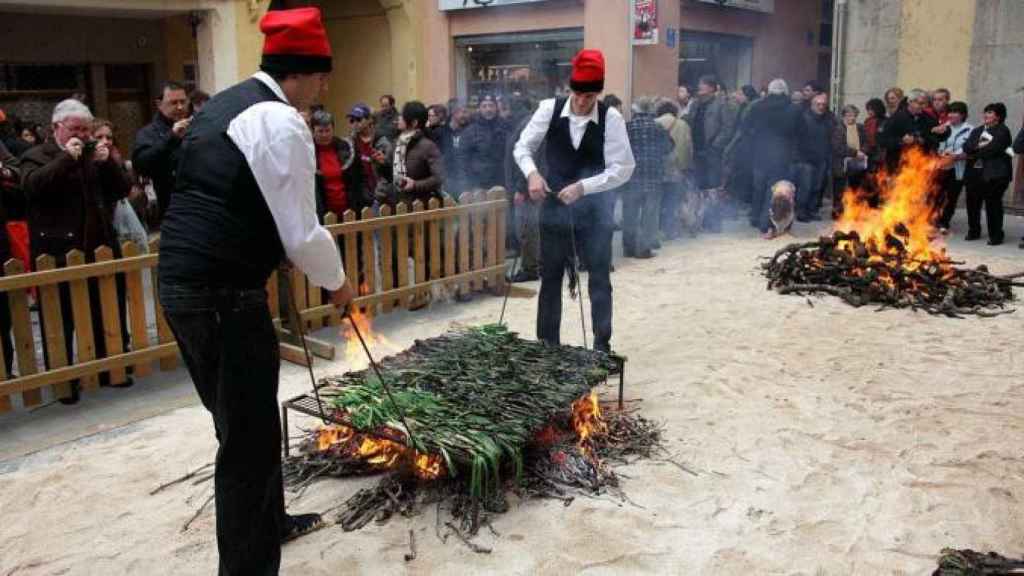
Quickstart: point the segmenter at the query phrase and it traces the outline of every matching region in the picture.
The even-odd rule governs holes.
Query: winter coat
[[[669,181],[678,181],[682,174],[693,169],[693,145],[690,127],[687,122],[672,114],[664,114],[656,119],[657,123],[668,132],[674,146],[672,151],[667,158],[666,172],[665,179]]]
[[[406,175],[414,181],[413,190],[397,192],[399,201],[411,201],[419,200],[425,204],[433,197],[441,198],[441,188],[444,182],[444,171],[443,160],[437,145],[418,130],[409,143],[406,150]],[[391,157],[391,161],[382,167],[381,176],[397,187],[400,183],[394,181],[394,162],[397,154],[393,151]]]
[[[374,140],[376,141],[383,137],[393,144],[399,135],[398,121],[399,113],[397,109],[393,108],[388,111],[381,111],[375,114],[375,129]]]
[[[799,162],[820,166],[830,164],[833,147],[833,133],[836,123],[833,115],[826,113],[819,115],[809,110],[802,114],[798,127],[797,146],[797,157]]]
[[[737,109],[730,104],[724,94],[720,94],[703,101],[696,99],[691,114],[691,124],[695,151],[699,154],[706,152],[717,155],[721,155],[729,144],[735,131],[738,118]]]
[[[861,147],[857,150],[848,147],[847,143],[846,128],[846,124],[841,121],[837,121],[833,130],[832,143],[832,159],[833,173],[835,177],[840,177],[845,175],[844,168],[844,160],[848,158],[856,158],[859,152],[864,152],[866,156],[867,140],[867,132],[864,125],[859,123],[856,126]]]
[[[77,161],[60,148],[54,140],[49,139],[44,143],[29,150],[22,158],[22,182],[26,197],[33,258],[42,254],[51,254],[60,266],[65,266],[65,252],[74,249],[83,250],[87,261],[93,261],[95,249],[103,245],[111,247],[116,257],[121,255],[112,223],[115,205],[120,199],[125,198],[130,190],[130,183],[121,167],[113,159],[98,164],[85,155]]]
[[[356,161],[352,140],[335,137],[332,142],[342,168],[342,177],[348,202],[348,206],[355,214],[359,215],[364,207],[372,206],[373,201],[373,191],[368,189],[363,171],[362,163]],[[320,174],[319,167],[316,176],[316,210],[319,219],[322,223],[327,211],[325,178]],[[338,214],[339,219],[343,216]]]
[[[181,139],[172,132],[173,122],[158,111],[152,122],[138,131],[132,153],[132,167],[135,172],[151,179],[158,199],[158,214],[161,219],[166,212],[175,184],[177,167],[181,156]]]
[[[627,124],[627,133],[632,152],[636,161],[636,167],[632,177],[632,183],[649,182],[660,182],[664,181],[665,165],[665,158],[672,150],[674,145],[667,130],[655,122],[653,115],[637,113]]]
[[[968,165],[967,179],[979,179],[984,182],[991,182],[1003,179],[1010,180],[1012,176],[1012,158],[1005,152],[1012,144],[1012,136],[1005,124],[1001,123],[991,127],[981,126],[974,129],[969,136],[963,147],[963,151],[968,155]],[[987,145],[981,146],[980,141],[982,134],[987,131],[993,137]]]
[[[791,162],[803,110],[797,105],[793,105],[787,95],[769,95],[751,104],[750,111],[747,116],[743,130],[750,140],[750,155],[753,160],[753,170],[775,175],[786,173]]]
[[[1013,150],[1016,154],[1020,155],[1024,155],[1024,127],[1022,127],[1018,133],[1013,143]]]
[[[505,145],[505,188],[511,194],[521,193],[526,194],[528,190],[527,180],[514,160],[514,148],[521,134],[532,118],[532,114],[527,114],[517,120],[508,135]],[[541,174],[546,173],[544,145],[543,141],[534,155],[538,170]]]
[[[466,126],[457,130],[451,127],[450,123],[442,125],[427,130],[427,135],[438,147],[443,158],[445,178],[445,188],[448,194],[457,199],[466,188],[465,171],[458,156],[466,129]]]
[[[901,109],[886,121],[884,131],[879,133],[879,145],[885,148],[886,163],[889,170],[894,172],[899,166],[902,152],[907,145],[903,143],[903,138],[908,135],[912,136],[921,147],[927,152],[935,152],[940,142],[948,136],[948,132],[942,135],[936,135],[930,131],[939,124],[934,118],[923,112],[915,116],[906,109]]]
[[[507,130],[505,124],[497,117],[491,120],[486,120],[481,117],[462,132],[458,152],[459,161],[465,170],[466,186],[470,189],[486,189],[504,183],[505,144],[507,139]]]

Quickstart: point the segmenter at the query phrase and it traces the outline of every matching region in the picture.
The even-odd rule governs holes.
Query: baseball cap
[[[357,103],[350,111],[347,116],[349,118],[353,118],[361,120],[368,118],[372,115],[371,109],[366,104],[362,103]]]

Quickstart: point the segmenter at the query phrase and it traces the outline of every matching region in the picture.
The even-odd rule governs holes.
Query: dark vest
[[[271,213],[244,156],[227,134],[230,122],[247,109],[260,102],[279,101],[273,91],[259,80],[249,79],[217,95],[207,103],[196,117],[183,141],[175,188],[168,211],[161,226],[159,272],[161,280],[189,284],[219,285],[245,289],[263,287],[271,273],[283,259],[284,251]]]
[[[605,121],[608,107],[598,101],[598,124],[588,123],[579,149],[573,147],[569,125],[569,118],[560,116],[567,99],[560,98],[555,101],[554,110],[545,139],[545,155],[548,168],[546,178],[550,188],[556,193],[566,186],[580,180],[603,172],[605,168],[604,150],[605,138]]]

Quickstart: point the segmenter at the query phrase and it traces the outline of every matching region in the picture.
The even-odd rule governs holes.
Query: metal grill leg
[[[624,406],[623,405],[624,401],[623,397],[624,391],[624,373],[625,361],[620,358],[619,361],[619,384],[618,407],[621,412]]]
[[[282,421],[282,440],[284,453],[284,457],[288,458],[290,454],[288,418],[288,409],[285,405],[281,407]],[[620,397],[621,399],[621,392]]]

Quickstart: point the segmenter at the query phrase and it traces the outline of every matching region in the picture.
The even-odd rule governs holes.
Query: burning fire
[[[368,361],[359,339],[352,327],[352,322],[357,326],[367,345],[372,350],[378,346],[385,346],[391,351],[396,351],[397,347],[380,334],[373,330],[370,319],[354,306],[349,313],[349,319],[344,319],[341,334],[345,341],[343,354],[345,362],[350,365],[361,366],[368,365]]]
[[[898,256],[904,249],[909,260],[904,265],[913,270],[924,262],[946,261],[945,248],[936,248],[933,244],[934,231],[933,222],[937,207],[933,205],[934,195],[933,191],[938,161],[936,157],[928,155],[918,148],[912,148],[903,153],[900,171],[888,181],[882,174],[877,180],[881,185],[881,205],[873,209],[863,196],[857,194],[855,190],[849,190],[844,195],[842,215],[835,225],[835,230],[848,233],[856,232],[867,247],[871,261],[881,261],[884,256]],[[850,248],[850,242],[840,244],[840,248]]]
[[[571,424],[577,435],[579,447],[584,448],[588,441],[597,435],[607,433],[607,426],[601,415],[601,411],[596,391],[591,390],[590,394],[573,402],[571,414]]]
[[[357,433],[350,427],[338,425],[330,425],[322,428],[317,432],[316,443],[318,451],[336,450],[362,460],[374,468],[383,470],[396,468],[406,463],[411,463],[413,471],[418,478],[425,480],[432,480],[438,478],[444,474],[441,457],[437,455],[422,454],[394,441]]]

